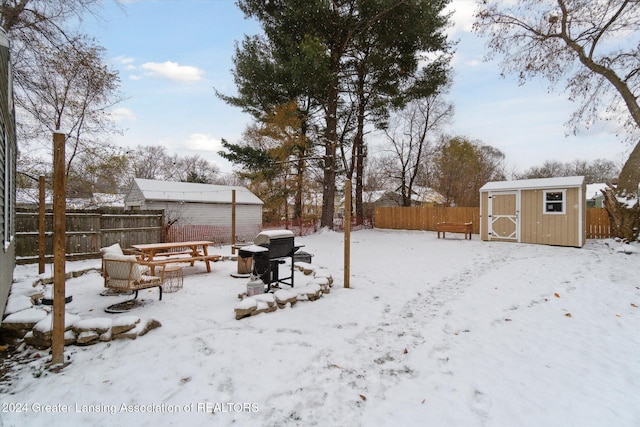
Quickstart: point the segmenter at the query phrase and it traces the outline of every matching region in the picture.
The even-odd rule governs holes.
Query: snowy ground
[[[150,303],[134,312],[140,317],[158,319],[163,326],[142,337],[83,347],[70,346],[65,349],[72,363],[57,375],[43,369],[46,356],[15,366],[9,383],[0,384],[0,425],[135,426],[178,425],[357,426],[640,426],[640,254],[635,246],[625,253],[611,240],[590,241],[583,249],[502,243],[466,241],[459,234],[443,240],[431,232],[368,230],[352,233],[351,289],[343,288],[343,235],[328,231],[295,240],[314,256],[313,263],[330,269],[336,282],[330,294],[319,300],[241,320],[233,318],[238,293],[245,289],[246,279],[234,279],[235,261],[217,262],[209,275],[202,266],[188,269],[183,289],[158,301],[156,289],[142,296]],[[116,297],[99,297],[103,282],[97,272],[67,281],[67,288],[74,298],[67,310],[84,318],[118,316],[102,312]],[[16,267],[15,276],[19,284],[31,284],[37,277],[37,265]],[[68,271],[100,265],[98,260],[67,264]],[[309,277],[300,275],[295,280],[302,285]],[[218,253],[230,254],[229,248],[215,248]]]

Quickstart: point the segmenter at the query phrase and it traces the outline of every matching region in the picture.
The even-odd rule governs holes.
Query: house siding
[[[15,210],[16,196],[15,185],[17,150],[15,131],[15,114],[13,104],[13,92],[11,78],[11,71],[9,51],[9,41],[4,32],[0,30],[0,173],[2,177],[0,184],[0,241],[2,245],[0,249],[0,318],[4,317],[4,311],[13,280],[13,273],[15,266]]]

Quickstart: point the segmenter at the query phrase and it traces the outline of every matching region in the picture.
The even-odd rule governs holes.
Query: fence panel
[[[612,231],[608,214],[604,208],[589,208],[586,210],[587,238],[594,239],[607,238],[612,237]]]
[[[469,207],[377,207],[375,211],[375,227],[380,228],[435,231],[437,222],[473,222],[473,234],[479,234],[480,222],[479,208]],[[607,211],[602,208],[587,208],[586,215],[587,238],[591,239],[608,238],[612,236]]]
[[[436,223],[443,222],[473,222],[473,232],[479,235],[479,208],[469,207],[379,207],[375,209],[375,227],[382,228],[436,231]]]
[[[75,259],[88,258],[99,256],[99,249],[117,242],[125,248],[137,243],[150,243],[161,242],[164,218],[163,211],[139,211],[125,212],[120,209],[102,209],[100,210],[67,210],[66,215],[66,253],[68,259]],[[39,215],[37,211],[25,209],[18,209],[16,213],[16,263],[23,263],[38,262],[38,245],[39,233],[38,229]],[[53,212],[49,209],[45,214],[45,248],[46,258],[50,261],[53,250]]]

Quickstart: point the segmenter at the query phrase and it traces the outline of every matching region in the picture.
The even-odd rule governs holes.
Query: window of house
[[[546,214],[565,214],[566,196],[566,190],[545,190],[544,193],[544,205],[543,212]]]

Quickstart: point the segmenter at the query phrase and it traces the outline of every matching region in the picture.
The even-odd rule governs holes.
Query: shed
[[[486,183],[480,190],[480,238],[485,241],[505,241],[563,246],[583,247],[586,237],[586,191],[585,178],[581,176],[493,182]]]
[[[247,188],[239,186],[213,185],[208,184],[161,181],[135,178],[124,202],[126,210],[164,210],[166,227],[175,237],[168,236],[169,240],[213,239],[220,244],[230,242],[232,215],[232,194],[235,189],[236,215],[236,235],[240,240],[247,239],[251,240],[262,228],[262,210],[263,202]]]

